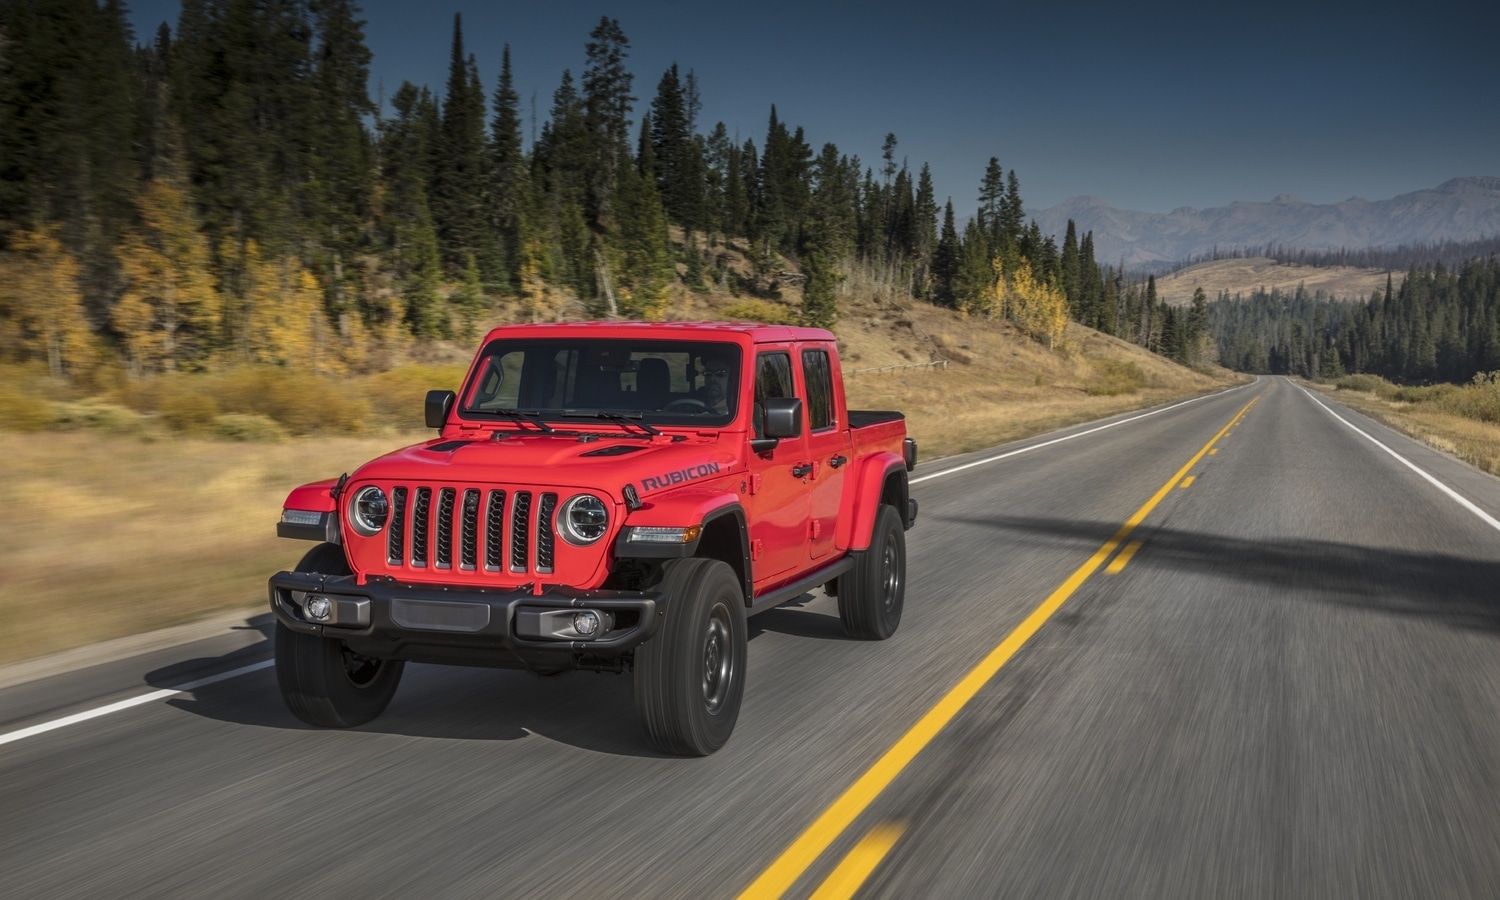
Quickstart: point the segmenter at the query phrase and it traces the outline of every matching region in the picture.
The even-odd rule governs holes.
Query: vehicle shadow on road
[[[339,732],[381,734],[444,740],[503,742],[536,737],[610,755],[643,758],[669,758],[648,746],[635,714],[631,675],[582,671],[544,677],[517,670],[407,663],[400,687],[387,710],[370,723]],[[207,685],[167,700],[168,705],[205,718],[256,728],[319,731],[292,716],[282,701],[272,667]],[[148,672],[145,680],[154,688],[170,689],[219,673],[269,660],[274,652],[274,622],[268,614],[263,629],[265,640],[220,657],[185,660]],[[843,637],[837,618],[795,610],[771,611],[750,620],[749,639],[767,630],[811,636],[832,628],[834,637]],[[757,630],[753,624],[768,618],[771,628]]]
[[[1127,571],[1164,568],[1282,589],[1302,600],[1308,599],[1371,612],[1433,619],[1461,629],[1500,633],[1500,562],[1435,552],[1425,553],[1323,540],[1251,540],[1142,525],[1129,538],[1143,543]],[[954,522],[1006,532],[1029,542],[1066,540],[1098,545],[1118,531],[1118,526],[1092,521],[997,516],[981,518],[952,518]]]

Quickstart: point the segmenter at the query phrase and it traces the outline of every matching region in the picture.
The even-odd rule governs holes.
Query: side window
[[[753,421],[755,437],[764,437],[764,401],[769,398],[783,398],[795,396],[792,387],[792,371],[790,354],[783,352],[761,353],[757,359]]]
[[[827,350],[803,350],[802,359],[807,391],[807,402],[810,430],[815,431],[823,430],[835,426],[834,417],[831,368]]]

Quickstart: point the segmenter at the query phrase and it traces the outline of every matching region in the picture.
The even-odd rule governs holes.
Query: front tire
[[[275,630],[275,669],[282,697],[292,713],[307,724],[328,727],[350,727],[366,723],[382,713],[397,689],[404,667],[404,661],[377,659],[354,653],[345,641],[294,632],[278,621]],[[336,545],[324,543],[312,549],[299,563],[294,571],[336,575],[350,574],[342,549]]]
[[[667,562],[659,588],[664,595],[665,609],[659,632],[635,651],[634,690],[637,712],[650,744],[663,752],[686,756],[705,756],[725,745],[735,726],[744,691],[747,650],[747,636],[743,592],[734,571],[723,561],[695,558]]]
[[[875,520],[869,549],[854,552],[854,568],[841,579],[838,588],[838,609],[846,634],[857,639],[884,640],[893,635],[899,625],[903,609],[906,565],[904,531],[900,517],[894,506],[881,505]]]

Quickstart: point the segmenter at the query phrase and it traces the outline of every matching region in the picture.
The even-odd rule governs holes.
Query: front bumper
[[[663,607],[661,593],[611,590],[577,591],[562,587],[549,587],[536,594],[529,586],[514,590],[455,589],[378,580],[359,585],[354,577],[282,571],[269,578],[270,608],[285,627],[299,633],[346,640],[358,651],[387,658],[486,665],[566,667],[567,659],[623,657],[655,634]],[[578,610],[596,610],[605,624],[595,636],[581,636],[562,623]],[[324,622],[315,621],[305,612],[309,599],[327,598],[330,613]]]

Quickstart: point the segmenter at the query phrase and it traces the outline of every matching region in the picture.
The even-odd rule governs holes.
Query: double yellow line
[[[1234,427],[1257,401],[1255,397],[1159,489],[1122,527],[938,702],[840,796],[739,895],[740,900],[780,898],[854,822],[938,733],[1112,554],[1224,435]],[[844,860],[817,896],[829,898],[851,896],[898,839],[901,827],[888,824],[876,827]]]

